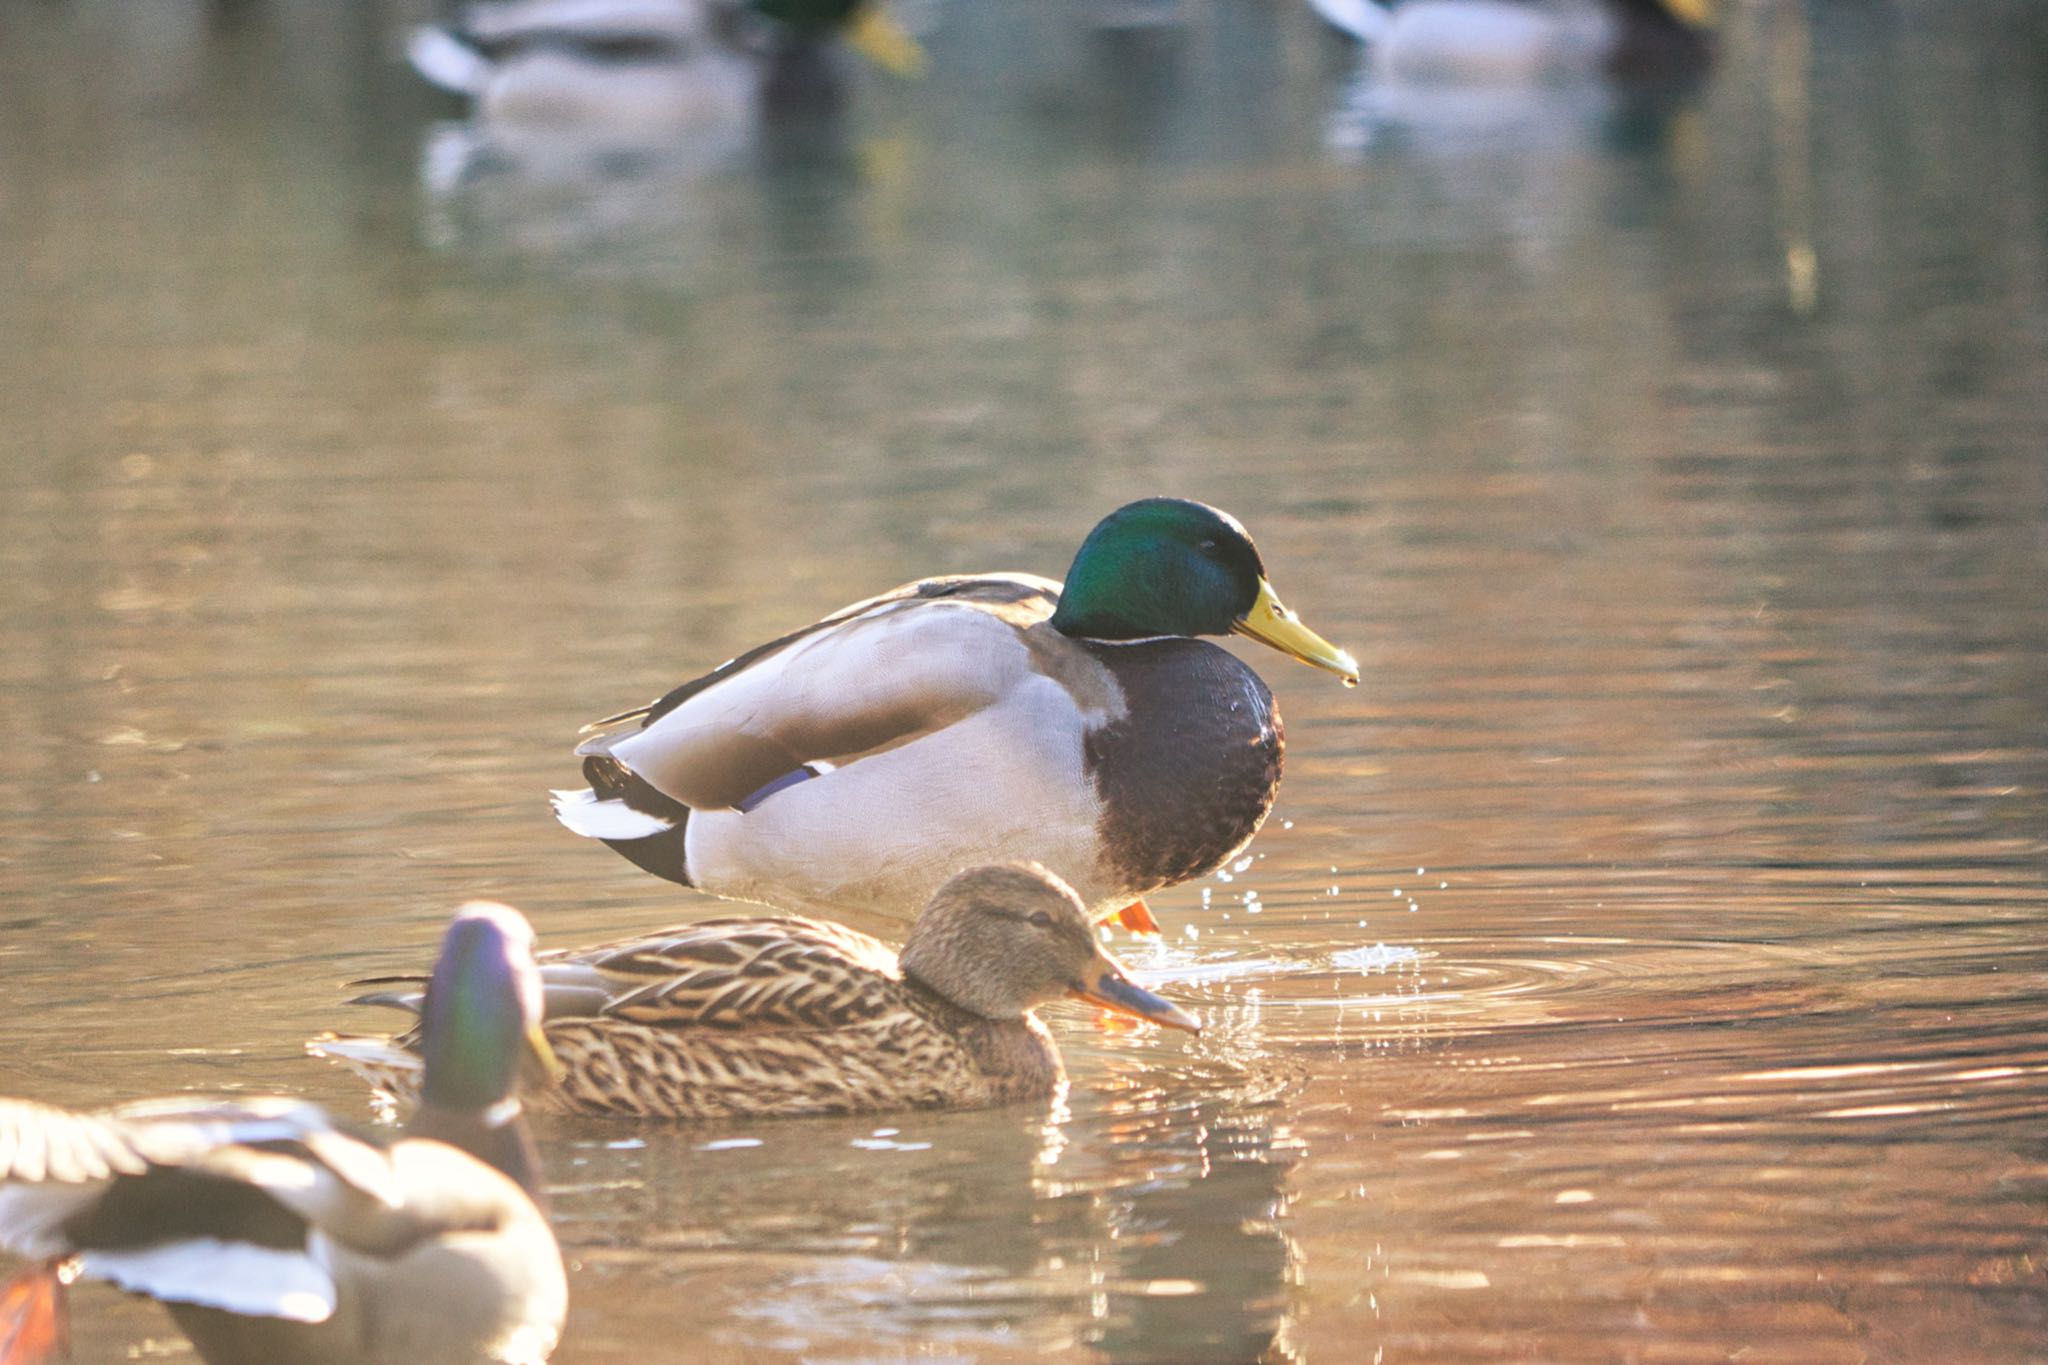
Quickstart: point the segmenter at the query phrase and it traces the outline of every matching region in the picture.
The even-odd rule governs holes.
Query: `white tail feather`
[[[407,57],[417,73],[428,82],[454,93],[474,96],[481,92],[493,71],[493,65],[482,54],[444,29],[428,26],[414,28],[407,41]]]
[[[337,1063],[378,1084],[382,1083],[380,1078],[391,1073],[418,1073],[422,1064],[420,1058],[387,1038],[327,1036],[310,1041],[305,1045],[308,1053]]]
[[[629,840],[649,837],[665,833],[674,828],[673,822],[635,810],[618,798],[602,799],[593,790],[553,790],[551,803],[559,821],[570,830],[585,837],[610,840]]]
[[[1387,7],[1373,0],[1307,0],[1312,8],[1328,23],[1359,42],[1370,44],[1382,39],[1392,21],[1392,13]]]
[[[193,1239],[130,1250],[85,1252],[80,1258],[84,1275],[166,1301],[209,1306],[238,1314],[313,1323],[325,1321],[335,1311],[336,1293],[331,1276],[304,1252],[291,1252],[211,1239]]]

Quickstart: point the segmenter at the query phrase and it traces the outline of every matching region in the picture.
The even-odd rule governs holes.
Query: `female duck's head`
[[[1242,525],[1227,513],[1196,501],[1153,497],[1128,504],[1103,519],[1084,540],[1067,575],[1052,626],[1069,637],[1114,641],[1169,636],[1244,634],[1310,664],[1339,674],[1349,685],[1357,683],[1358,669],[1353,657],[1303,625],[1280,602],[1266,578],[1259,552]]]
[[[900,957],[903,972],[967,1011],[990,1019],[1018,1019],[1035,1006],[1068,996],[1163,1025],[1198,1033],[1199,1023],[1185,1011],[1131,982],[1119,963],[1103,948],[1076,893],[1061,879],[1037,863],[1009,863],[972,868],[955,875],[939,888],[912,928]]]

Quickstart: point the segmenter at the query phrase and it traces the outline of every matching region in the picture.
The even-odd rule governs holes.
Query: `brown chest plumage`
[[[1257,674],[1222,648],[1198,640],[1174,638],[1124,644],[1087,642],[1085,646],[1113,673],[1129,704],[1126,716],[1086,737],[1084,757],[1104,808],[1100,829],[1103,857],[1120,883],[1141,892],[1211,872],[1246,844],[1261,826],[1278,792],[1285,736],[1273,696]]]

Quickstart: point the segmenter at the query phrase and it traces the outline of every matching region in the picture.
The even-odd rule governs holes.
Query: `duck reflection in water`
[[[887,1121],[841,1119],[641,1131],[646,1143],[620,1149],[616,1126],[552,1119],[549,1134],[570,1139],[579,1183],[557,1199],[558,1230],[585,1272],[577,1286],[588,1311],[620,1321],[622,1341],[633,1343],[647,1315],[633,1307],[688,1280],[739,1352],[755,1347],[830,1359],[919,1348],[971,1358],[980,1349],[1086,1350],[1105,1361],[1290,1362],[1295,1288],[1305,1277],[1301,1248],[1289,1230],[1292,1172],[1306,1150],[1278,1121],[1278,1086],[1220,1061],[1085,1042],[1106,1055],[1047,1109],[912,1114]]]
[[[1519,139],[1607,125],[1628,137],[1683,106],[1711,67],[1718,16],[1715,0],[1414,0],[1393,6],[1370,0],[1309,0],[1336,30],[1363,44],[1364,61],[1330,122],[1328,140],[1334,150],[1356,150],[1386,131],[1425,141],[1452,141],[1477,137]]]

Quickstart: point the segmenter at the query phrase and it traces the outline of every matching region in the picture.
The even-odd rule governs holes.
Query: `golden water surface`
[[[555,827],[544,791],[574,781],[574,730],[839,604],[928,572],[1014,567],[1056,575],[1097,516],[1153,492],[1207,498],[1246,521],[1285,600],[1365,666],[1358,690],[1251,647],[1287,718],[1287,785],[1247,865],[1154,899],[1167,939],[1126,956],[1208,1025],[1197,1041],[1051,1011],[1075,1075],[1063,1104],[976,1114],[670,1128],[588,1122],[541,1130],[575,1301],[560,1361],[2026,1361],[2048,1356],[2048,18],[2024,0],[1734,3],[1713,82],[1665,108],[1627,107],[1596,88],[1409,103],[1356,78],[1356,56],[1289,0],[1187,0],[1173,28],[1111,33],[1095,5],[962,0],[936,8],[932,75],[913,86],[859,73],[843,114],[674,147],[549,145],[485,155],[396,59],[407,5],[49,0],[0,12],[0,1092],[75,1104],[175,1089],[286,1089],[360,1112],[359,1090],[298,1052],[310,1031],[353,1025],[340,982],[422,964],[449,909],[473,895],[516,902],[557,945],[661,925],[708,904]],[[158,1310],[89,1287],[75,1295],[83,1361],[183,1351]]]

